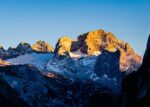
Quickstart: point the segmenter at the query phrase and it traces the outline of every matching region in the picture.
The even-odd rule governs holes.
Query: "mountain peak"
[[[32,49],[29,43],[24,42],[20,42],[20,43],[16,48],[17,50],[24,53],[25,52],[31,52],[32,50]]]
[[[30,44],[25,42],[20,42],[18,46],[16,47],[19,48],[26,48],[30,47]]]
[[[64,36],[60,38],[56,45],[55,52],[54,50],[55,54],[62,55],[66,55],[66,52],[70,52],[73,40],[70,38],[66,36]]]
[[[105,31],[101,29],[99,30],[91,31],[83,34],[79,36],[78,37],[76,41],[75,41],[70,38],[66,36],[60,38],[56,45],[55,52],[55,54],[62,55],[66,55],[66,53],[69,53],[70,56],[74,58],[75,57],[91,56],[96,55],[96,56],[100,54],[104,51],[102,50],[106,50],[110,52],[115,52],[118,50],[120,50],[121,54],[120,61],[120,67],[122,71],[124,71],[130,66],[128,65],[132,65],[131,69],[132,68],[135,68],[135,65],[138,69],[137,65],[138,67],[141,63],[141,57],[137,54],[136,54],[131,46],[127,43],[121,40],[117,39],[117,38],[113,33],[109,32],[105,32]]]
[[[43,52],[50,52],[54,51],[54,49],[50,44],[45,42],[45,41],[40,40],[38,41],[33,45],[32,44],[32,49],[36,51]]]

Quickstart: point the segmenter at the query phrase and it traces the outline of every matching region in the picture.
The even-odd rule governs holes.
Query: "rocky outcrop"
[[[136,72],[131,73],[131,74],[124,79],[122,86],[122,90],[123,102],[125,105],[125,107],[149,107],[150,97],[150,37],[149,35],[148,44],[147,42],[147,47],[143,60],[143,62],[139,70]]]
[[[18,56],[23,55],[27,53],[34,53],[32,52],[38,53],[43,52],[41,53],[53,52],[54,49],[47,43],[43,41],[37,41],[36,44],[34,44],[31,48],[30,44],[23,42],[22,42],[15,48],[9,47],[8,50],[6,50],[2,47],[0,47],[0,58],[2,59],[6,59],[13,58]]]
[[[7,51],[8,53],[8,54],[5,59],[10,58],[12,58],[18,56],[20,54],[17,50],[16,52],[16,48],[9,47]]]
[[[33,51],[30,45],[30,44],[23,42],[22,42],[15,48],[10,48],[12,47],[8,48],[7,53],[8,54],[6,54],[4,59],[12,58],[16,57],[20,55],[24,55],[26,53],[32,53]]]
[[[60,38],[57,44],[56,43],[55,54],[64,55],[67,53],[72,57],[79,57],[86,56],[99,55],[104,50],[106,50],[110,52],[115,52],[116,50],[120,50],[121,54],[120,59],[120,67],[121,71],[127,71],[132,72],[130,71],[137,70],[140,66],[141,62],[141,58],[138,54],[137,55],[129,44],[118,39],[113,34],[109,32],[105,32],[104,30],[98,30],[90,32],[78,36],[77,40],[75,41],[68,37],[64,37]]]
[[[62,36],[64,37],[60,38],[56,45],[56,47],[54,53],[60,55],[65,55],[70,52],[72,43],[74,41],[72,39],[66,36]]]
[[[121,78],[120,73],[121,75],[119,65],[120,56],[120,52],[118,49],[116,52],[112,52],[106,51],[102,52],[102,54],[98,56],[94,69],[94,71],[97,75],[99,77],[107,76],[108,78],[115,79],[118,81],[120,81],[120,76]]]
[[[37,41],[33,46],[32,44],[32,49],[39,52],[53,52],[54,50],[54,48],[49,44],[44,41],[38,40],[40,41]]]
[[[23,42],[22,42],[16,47],[16,51],[17,51],[23,54],[25,53],[29,53],[32,52],[32,48],[31,48],[30,44]]]

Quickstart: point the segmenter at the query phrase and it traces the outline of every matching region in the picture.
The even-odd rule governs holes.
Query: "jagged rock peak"
[[[54,53],[60,55],[66,55],[66,53],[70,52],[73,40],[70,38],[66,36],[62,36],[64,37],[60,38],[56,45],[56,47]]]
[[[16,48],[16,50],[25,52],[29,52],[33,50],[32,49],[29,43],[23,42],[21,42]]]
[[[29,45],[31,44],[29,44],[25,42],[20,42],[18,46],[17,45],[16,49],[24,49],[32,47]]]
[[[117,39],[115,35],[110,32],[106,32],[103,30],[98,30],[94,31],[91,31],[83,34],[79,36],[78,37],[76,41],[75,41],[70,38],[66,36],[60,38],[56,45],[55,52],[55,54],[62,55],[66,55],[66,53],[70,55],[72,58],[76,57],[91,56],[96,55],[96,56],[100,54],[104,50],[106,50],[110,52],[115,52],[116,50],[120,50],[121,54],[120,61],[120,67],[121,71],[125,71],[130,68],[130,72],[131,71],[135,68],[137,68],[138,69],[141,63],[141,57],[137,54],[136,54],[134,50],[128,43],[121,40]]]
[[[119,65],[120,55],[120,51],[118,50],[114,51],[116,52],[111,52],[104,50],[103,50],[102,54],[98,56],[94,69],[94,71],[97,75],[98,77],[102,77],[106,75],[107,76],[110,78],[116,78],[119,82],[120,76],[120,69]]]
[[[80,49],[81,52],[84,53],[88,54],[89,55],[95,55],[95,53],[100,53],[100,51],[105,50],[107,50],[111,52],[115,52],[118,49],[122,49],[124,51],[134,51],[129,44],[118,39],[117,39],[115,35],[114,35],[110,32],[106,32],[103,30],[95,30],[97,31],[92,31],[87,33],[81,34],[83,35],[78,36],[77,41],[75,41],[70,38],[66,36],[63,37],[59,39],[59,40],[56,46],[56,50],[58,50],[58,47],[63,47],[63,49],[61,48],[63,51],[63,52],[68,51],[68,52],[72,52],[76,51]]]
[[[36,51],[43,52],[53,52],[54,50],[54,49],[50,44],[45,42],[45,41],[40,40],[38,41],[33,45],[32,44],[32,49]]]
[[[111,52],[115,52],[118,49],[122,49],[124,51],[133,50],[129,45],[129,44],[118,39],[117,39],[115,35],[110,32],[106,32],[103,30],[97,30],[95,31],[94,31],[86,33],[87,34],[83,44],[81,48],[81,51],[84,53],[86,53],[90,55],[94,55],[95,53],[96,52],[104,50],[107,50]],[[85,38],[84,36],[83,38]]]

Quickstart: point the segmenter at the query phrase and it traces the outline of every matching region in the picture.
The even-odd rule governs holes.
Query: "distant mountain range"
[[[149,100],[149,77],[149,45],[150,39],[148,42],[147,49],[142,62],[142,57],[137,54],[129,44],[123,41],[116,38],[116,36],[109,32],[105,32],[104,30],[98,30],[90,32],[78,36],[76,41],[71,39],[70,37],[64,36],[58,40],[55,49],[49,44],[43,41],[37,41],[32,47],[30,44],[21,42],[16,48],[10,48],[6,50],[2,47],[0,47],[0,91],[0,105],[5,105],[4,107],[8,106],[13,107],[132,107],[136,107],[140,102],[141,106],[138,107],[148,107],[150,106],[145,106]]]
[[[66,36],[63,37],[59,39],[56,45],[55,49],[49,44],[43,41],[37,41],[34,45],[30,46],[30,44],[21,42],[16,48],[9,48],[8,50],[4,50],[2,46],[0,49],[0,58],[3,59],[7,59],[12,58],[29,53],[47,53],[51,52],[52,53],[54,52],[55,55],[68,56],[74,59],[78,59],[82,57],[97,56],[104,52],[106,50],[110,52],[114,52],[117,50],[121,51],[120,52],[120,55],[117,57],[120,57],[120,70],[123,71],[128,71],[130,72],[138,69],[141,63],[142,58],[137,54],[129,44],[116,38],[113,34],[109,32],[105,32],[104,30],[98,30],[96,31],[90,32],[83,34],[79,36],[78,37],[76,41]]]

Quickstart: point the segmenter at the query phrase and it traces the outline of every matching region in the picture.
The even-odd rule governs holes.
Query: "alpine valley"
[[[66,36],[64,36],[58,40],[54,48],[48,43],[44,41],[40,40],[33,45],[23,42],[19,43],[17,47],[13,48],[11,47],[6,51],[1,45],[0,50],[0,107],[150,107],[150,97],[150,37],[149,37],[145,54],[143,58],[137,54],[131,46],[126,42],[118,39],[115,35],[110,32],[107,32],[103,30],[96,30],[79,35],[76,40],[74,40]]]

